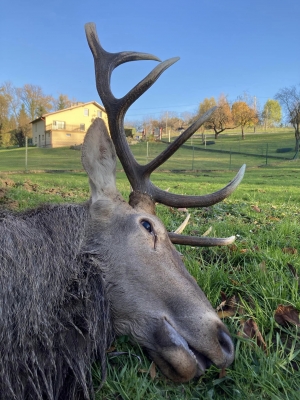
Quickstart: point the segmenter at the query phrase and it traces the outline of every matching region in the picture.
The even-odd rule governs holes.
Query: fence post
[[[27,173],[28,156],[28,138],[26,134],[25,139],[25,172]]]
[[[193,149],[192,154],[192,172],[194,169],[194,146],[191,148]]]
[[[149,143],[147,140],[146,144],[147,142],[147,150],[146,157],[148,163],[149,149],[149,145],[148,147]]]
[[[268,142],[266,145],[266,165],[268,165]]]

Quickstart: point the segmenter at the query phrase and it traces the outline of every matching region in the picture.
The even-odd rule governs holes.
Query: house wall
[[[69,125],[76,125],[85,124],[85,129],[86,131],[92,122],[97,116],[97,111],[102,111],[102,117],[107,125],[107,120],[106,113],[99,109],[95,104],[91,103],[92,104],[83,104],[82,106],[76,107],[72,109],[63,110],[59,111],[52,115],[46,116],[46,126],[53,123],[53,121],[62,121]],[[88,109],[89,116],[84,114],[84,109]]]
[[[86,132],[73,132],[57,131],[53,130],[51,133],[52,137],[51,139],[52,144],[51,148],[60,147],[65,147],[75,145],[79,145],[83,143],[84,135],[85,137]]]
[[[39,146],[37,147],[41,147],[45,146],[46,142],[44,141],[46,140],[45,133],[45,124],[43,120],[40,120],[32,124],[32,136],[33,144]]]
[[[44,120],[34,122],[32,125],[33,143],[39,147],[61,147],[74,145],[78,145],[82,143],[87,130],[93,121],[98,115],[97,111],[101,111],[101,117],[105,122],[108,128],[107,114],[103,110],[99,108],[93,103],[88,103],[69,109],[62,110],[45,116]],[[61,127],[65,125],[65,129]]]

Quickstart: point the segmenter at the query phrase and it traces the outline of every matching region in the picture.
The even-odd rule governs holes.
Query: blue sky
[[[101,102],[95,87],[93,59],[85,38],[84,27],[85,22],[95,22],[101,43],[106,50],[112,52],[131,50],[151,53],[163,60],[176,56],[181,57],[179,61],[168,69],[159,79],[128,111],[126,118],[140,120],[148,116],[156,117],[166,111],[193,112],[204,98],[224,94],[233,102],[246,91],[251,96],[255,96],[260,107],[281,88],[300,83],[300,0],[163,0],[142,1],[132,0],[88,0],[82,1],[70,0],[45,2],[33,0],[1,0],[0,48],[1,52],[0,73],[0,84],[10,80],[16,87],[29,83],[41,86],[45,94],[50,94],[56,97],[62,93],[83,102],[94,100]],[[152,61],[138,61],[119,66],[113,73],[112,88],[116,97],[121,97],[151,70],[157,63]]]

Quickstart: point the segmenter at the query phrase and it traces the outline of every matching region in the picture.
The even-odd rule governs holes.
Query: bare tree
[[[21,104],[21,101],[19,93],[18,88],[14,87],[12,83],[10,81],[6,81],[1,85],[0,89],[0,93],[5,96],[7,103],[8,106],[7,111],[7,117],[9,118],[13,117],[13,118],[17,119]]]
[[[49,112],[53,109],[53,97],[49,95],[44,94],[41,87],[37,85],[29,84],[25,84],[23,87],[18,89],[19,95],[25,107],[26,112],[29,117],[31,121],[39,117],[43,114]]]
[[[289,123],[291,123],[295,130],[295,150],[298,154],[299,150],[300,134],[300,90],[295,85],[288,88],[284,88],[279,90],[275,96],[275,97],[280,103],[285,110],[287,114],[287,118]]]

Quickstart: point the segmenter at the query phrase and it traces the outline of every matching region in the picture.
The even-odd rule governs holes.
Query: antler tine
[[[134,158],[127,142],[124,130],[124,117],[127,110],[147,89],[151,87],[161,74],[180,58],[176,57],[162,62],[157,66],[141,81],[123,97],[119,99],[115,98],[111,91],[110,84],[112,71],[118,66],[126,62],[140,60],[148,60],[161,61],[158,57],[147,53],[131,52],[110,53],[104,50],[101,45],[96,31],[96,27],[94,23],[89,23],[85,25],[85,29],[88,43],[94,58],[97,90],[105,108],[107,113],[111,136],[115,146],[117,154],[127,175],[132,187],[135,189],[143,190],[144,185],[140,185],[140,171],[141,167]]]
[[[143,175],[149,175],[157,168],[161,165],[167,160],[190,138],[211,115],[218,107],[214,107],[210,109],[198,119],[187,129],[178,137],[161,153],[157,157],[147,164],[148,165],[143,166]]]
[[[151,194],[155,201],[169,206],[176,207],[205,207],[213,205],[223,200],[229,196],[236,188],[239,184],[243,178],[245,171],[246,165],[244,164],[240,169],[237,174],[231,182],[226,186],[220,190],[210,194],[206,195],[198,196],[180,195],[164,191],[160,189],[154,185],[149,180],[149,183]]]
[[[129,61],[144,60],[152,60],[160,62],[161,60],[157,57],[148,53],[134,52],[127,52],[111,53],[104,50],[100,43],[97,33],[95,23],[87,23],[85,26],[85,30],[88,43],[94,58],[97,89],[104,106],[108,111],[113,105],[114,101],[119,100],[114,97],[111,91],[110,85],[111,75],[114,69],[118,66]]]
[[[134,192],[130,199],[130,204],[134,203],[134,193],[143,193],[149,196],[154,201],[167,205],[177,207],[201,207],[215,204],[227,197],[234,191],[242,179],[245,171],[245,164],[240,170],[233,180],[226,186],[222,189],[214,193],[201,196],[189,196],[179,195],[163,191],[154,185],[150,180],[150,175],[155,169],[169,158],[210,116],[214,109],[210,110],[198,120],[181,135],[160,155],[148,164],[143,166],[137,163],[131,151],[127,142],[124,130],[124,117],[127,110],[158,78],[165,70],[180,58],[173,58],[160,63],[142,80],[122,98],[118,99],[113,96],[110,86],[110,82],[112,71],[119,65],[128,61],[143,60],[150,60],[161,61],[157,57],[146,53],[130,52],[110,53],[104,50],[101,45],[97,34],[95,24],[89,22],[85,27],[87,39],[91,50],[94,57],[97,89],[107,113],[111,136],[116,149],[117,154],[122,164]]]
[[[203,247],[222,246],[231,244],[235,241],[236,237],[232,236],[227,238],[218,238],[202,237],[198,237],[181,235],[171,232],[168,233],[170,239],[173,244],[187,245]]]

